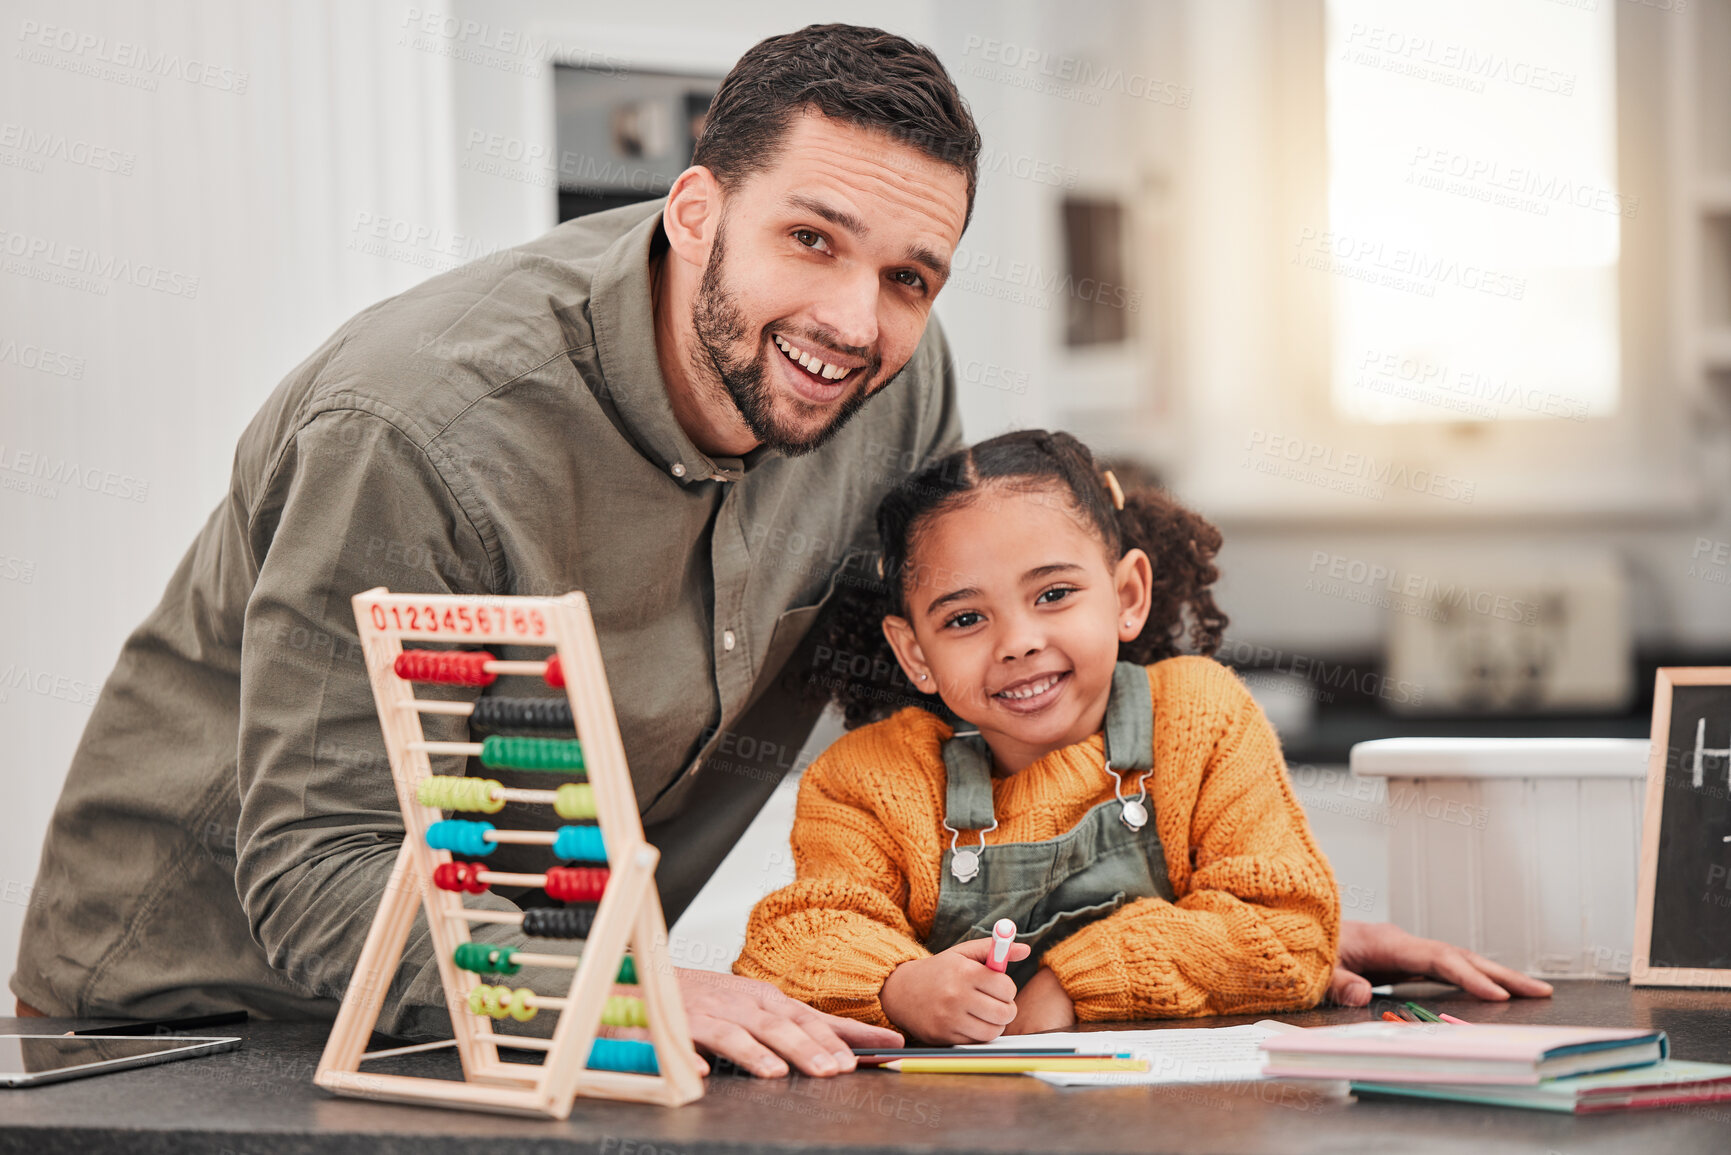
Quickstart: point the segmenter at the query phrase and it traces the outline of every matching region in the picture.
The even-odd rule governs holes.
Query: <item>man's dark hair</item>
[[[712,102],[691,162],[709,168],[725,189],[775,162],[791,119],[809,108],[840,122],[884,133],[965,174],[967,181],[967,219],[971,219],[982,140],[969,110],[945,68],[929,49],[877,28],[843,24],[814,24],[792,33],[765,39],[746,52],[723,80]]]

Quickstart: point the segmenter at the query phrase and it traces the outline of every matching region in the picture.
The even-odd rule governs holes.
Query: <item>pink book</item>
[[[1533,1084],[1545,1079],[1654,1064],[1668,1056],[1668,1041],[1663,1031],[1581,1027],[1372,1021],[1341,1026],[1284,1032],[1263,1041],[1267,1077],[1305,1077],[1389,1082]]]

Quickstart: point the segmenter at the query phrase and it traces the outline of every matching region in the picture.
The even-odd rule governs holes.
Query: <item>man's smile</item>
[[[798,364],[812,374],[826,380],[839,381],[860,366],[842,364],[838,361],[826,361],[807,349],[790,341],[779,334],[772,334],[773,339],[786,358]]]
[[[862,366],[841,364],[821,358],[807,348],[798,345],[779,334],[771,335],[782,356],[776,359],[785,363],[785,370],[797,393],[808,402],[827,403],[833,401],[845,392]]]

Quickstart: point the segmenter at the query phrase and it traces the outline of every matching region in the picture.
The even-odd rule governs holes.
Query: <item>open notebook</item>
[[[1146,1072],[1035,1072],[1034,1077],[1056,1086],[1193,1085],[1241,1084],[1265,1079],[1262,1043],[1276,1034],[1299,1031],[1296,1027],[1269,1019],[1257,1023],[1228,1027],[1180,1028],[1059,1033],[1001,1037],[992,1043],[957,1049],[983,1051],[1020,1045],[1075,1047],[1082,1051],[1124,1053],[1148,1062]],[[1344,1082],[1311,1085],[1312,1093],[1344,1096],[1348,1091]]]

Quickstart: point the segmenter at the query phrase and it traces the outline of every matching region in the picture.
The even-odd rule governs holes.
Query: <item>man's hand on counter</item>
[[[709,971],[675,968],[694,1041],[701,1052],[724,1058],[763,1078],[787,1076],[790,1065],[805,1075],[827,1076],[854,1070],[852,1047],[898,1047],[903,1037],[894,1031],[819,1012],[761,981]]]
[[[1512,997],[1550,997],[1552,985],[1445,942],[1418,937],[1390,923],[1370,923],[1342,919],[1339,944],[1339,957],[1327,995],[1328,1001],[1345,1006],[1364,1006],[1371,1001],[1372,974],[1379,982],[1420,976],[1454,984],[1472,996],[1489,1001],[1501,1001]]]

